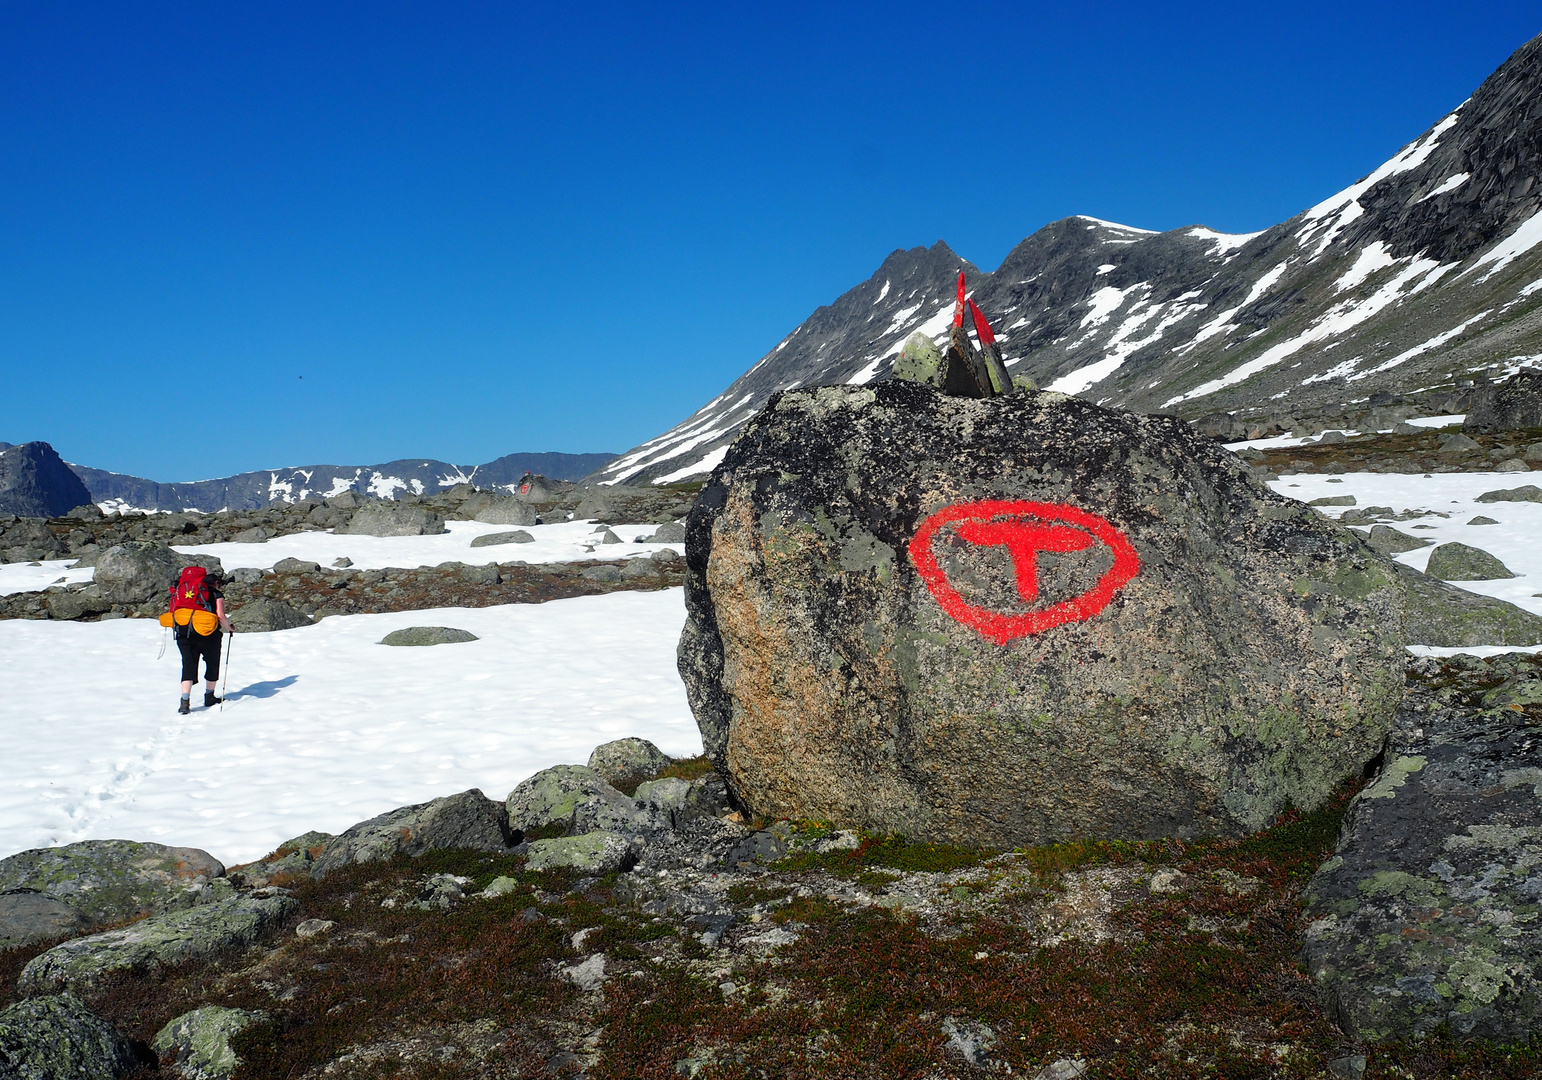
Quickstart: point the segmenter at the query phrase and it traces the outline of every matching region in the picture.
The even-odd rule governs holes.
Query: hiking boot
[[[182,715],[190,714],[190,702],[188,697],[180,697],[177,712]]]
[[[204,698],[204,707],[208,708],[220,703],[223,699],[217,696],[212,692],[206,691]]]

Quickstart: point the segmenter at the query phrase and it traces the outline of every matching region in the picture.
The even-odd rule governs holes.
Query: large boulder
[[[1324,1002],[1350,1037],[1365,1042],[1421,1036],[1446,1023],[1456,1035],[1522,1043],[1542,1026],[1542,927],[1536,917],[1542,882],[1542,745],[1533,734],[1542,710],[1542,660],[1513,654],[1485,662],[1473,657],[1417,661],[1414,671],[1440,689],[1437,696],[1417,690],[1400,712],[1379,778],[1356,797],[1345,816],[1337,851],[1309,885],[1303,961],[1318,983]]]
[[[527,502],[511,496],[504,496],[481,492],[468,498],[461,506],[461,511],[473,520],[489,524],[531,526],[537,523],[538,516],[534,508]]]
[[[313,866],[311,873],[315,878],[350,865],[387,860],[398,855],[417,856],[434,849],[455,848],[497,852],[507,851],[512,841],[507,814],[502,804],[486,798],[480,790],[470,789],[462,793],[394,810],[354,825],[330,842]]]
[[[1463,581],[1507,579],[1517,577],[1499,559],[1483,549],[1456,542],[1449,542],[1435,547],[1431,553],[1426,568],[1427,575],[1445,581]]]
[[[47,442],[36,441],[0,450],[0,512],[26,517],[62,517],[72,508],[91,501],[91,496],[84,484]]]
[[[1288,806],[1314,808],[1378,752],[1402,692],[1404,638],[1393,566],[1343,527],[1257,483],[1245,463],[1174,417],[1136,415],[1056,394],[1028,392],[981,400],[947,397],[913,383],[784,392],[745,428],[699,497],[687,525],[687,617],[678,662],[707,751],[748,811],[990,846],[1036,844],[1084,836],[1138,838],[1256,831]]]
[[[166,545],[151,541],[132,541],[109,548],[98,557],[93,579],[104,597],[114,604],[135,605],[158,599],[167,599],[167,590],[176,579],[183,565],[181,558]]]
[[[107,979],[120,974],[142,974],[209,957],[226,950],[252,944],[268,929],[298,909],[298,902],[288,895],[262,896],[237,896],[208,905],[154,916],[126,927],[67,941],[39,955],[26,965],[17,982],[18,991],[25,996],[38,996],[66,989],[86,991],[101,987]]]
[[[1463,423],[1463,430],[1487,433],[1513,429],[1542,428],[1542,370],[1524,368],[1503,383],[1483,387],[1475,391],[1472,403]]]
[[[229,616],[232,627],[239,633],[271,632],[311,625],[311,620],[300,611],[281,601],[260,598],[244,604],[232,611]]]
[[[650,779],[673,760],[648,740],[634,737],[629,737],[601,744],[592,751],[586,766],[602,777],[607,783],[618,786],[641,779]]]
[[[347,526],[339,526],[334,532],[357,535],[388,536],[408,536],[440,534],[446,532],[444,523],[440,516],[424,506],[390,502],[373,502],[356,511]]]
[[[92,927],[110,924],[205,902],[211,883],[224,876],[224,865],[201,849],[119,840],[93,840],[57,847],[28,850],[0,861],[0,893],[26,890],[69,905]]]
[[[41,519],[22,519],[7,525],[0,525],[0,563],[28,562],[60,557],[66,548]]]
[[[134,1071],[140,1065],[128,1041],[110,1023],[94,1014],[75,996],[67,993],[25,1000],[0,1011],[0,1077],[11,1080],[113,1080]]]

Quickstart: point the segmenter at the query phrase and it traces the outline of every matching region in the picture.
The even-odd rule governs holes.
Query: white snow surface
[[[1186,231],[1186,236],[1207,241],[1215,245],[1215,254],[1223,254],[1237,249],[1263,233],[1257,232],[1238,234],[1226,234],[1201,226]]]
[[[1493,266],[1477,281],[1480,283],[1500,272],[1512,262],[1542,242],[1542,213],[1535,213],[1523,223],[1509,236],[1479,257],[1467,273],[1489,264]]]
[[[556,600],[545,604],[330,617],[313,626],[274,633],[235,635],[226,706],[179,716],[175,711],[180,659],[174,645],[157,659],[164,631],[151,619],[90,623],[0,620],[0,647],[14,673],[0,702],[7,766],[0,775],[0,855],[87,839],[122,838],[204,848],[230,866],[257,858],[311,828],[334,833],[386,811],[475,787],[500,800],[523,778],[557,763],[584,763],[595,745],[626,736],[646,737],[672,756],[699,754],[702,746],[675,667],[675,650],[684,619],[682,589]],[[476,642],[413,648],[377,644],[391,630],[418,625],[449,625],[479,635]]]
[[[1542,612],[1542,504],[1527,502],[1478,503],[1475,499],[1486,492],[1542,482],[1542,473],[1471,473],[1415,474],[1349,473],[1336,477],[1314,474],[1289,475],[1268,483],[1275,491],[1305,501],[1326,496],[1355,495],[1358,507],[1387,506],[1398,512],[1412,509],[1430,511],[1425,517],[1387,523],[1408,535],[1435,540],[1435,545],[1456,541],[1483,549],[1501,560],[1518,578],[1451,583],[1464,589],[1507,601],[1541,616]],[[1423,571],[1434,546],[1397,555],[1396,560]],[[1479,514],[1496,520],[1499,524],[1474,526],[1466,523]],[[1321,507],[1324,514],[1337,518],[1349,507]]]

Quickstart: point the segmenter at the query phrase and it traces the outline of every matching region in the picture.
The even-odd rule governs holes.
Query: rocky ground
[[[445,520],[474,520],[518,526],[580,518],[604,524],[625,521],[666,525],[689,513],[698,484],[652,489],[592,489],[549,480],[534,501],[490,494],[465,484],[433,498],[363,499],[351,493],[335,499],[276,504],[259,511],[205,515],[193,513],[103,515],[93,507],[80,507],[68,517],[48,519],[0,517],[0,562],[76,558],[76,565],[95,565],[107,551],[122,544],[193,545],[233,541],[254,543],[298,532],[400,529],[371,536],[442,532]],[[232,611],[259,599],[284,604],[309,619],[334,614],[415,610],[446,606],[480,607],[509,603],[528,603],[628,589],[666,588],[681,583],[684,568],[666,558],[528,565],[516,561],[475,566],[452,562],[433,567],[357,570],[286,559],[271,571],[237,570],[225,591]],[[142,598],[78,584],[0,597],[0,618],[57,618],[92,621],[102,618],[158,616],[165,604],[159,590]]]
[[[1252,463],[1258,471],[1279,476],[1295,473],[1330,473],[1361,472],[1418,473],[1495,471],[1523,473],[1542,468],[1542,433],[1534,429],[1487,434],[1412,428],[1405,431],[1347,436],[1336,430],[1320,434],[1315,442],[1302,446],[1242,450],[1241,456]]]
[[[818,822],[742,822],[703,760],[677,762],[626,753],[536,775],[500,805],[473,791],[364,822],[339,837],[307,833],[259,863],[221,873],[193,855],[109,852],[111,865],[149,865],[137,890],[103,872],[96,891],[118,899],[121,928],[82,938],[78,927],[0,953],[0,1050],[22,1044],[17,1029],[87,1031],[122,1074],[278,1077],[961,1077],[978,1076],[1477,1077],[1542,1075],[1542,1050],[1472,1039],[1441,1024],[1411,1044],[1345,1035],[1319,1001],[1376,996],[1372,984],[1341,975],[1320,985],[1297,961],[1302,938],[1322,939],[1303,897],[1322,903],[1325,858],[1365,859],[1363,818],[1392,780],[1352,778],[1318,814],[1289,813],[1249,839],[1065,844],[1000,852],[837,830]],[[1512,657],[1413,662],[1400,738],[1439,742],[1488,723],[1522,734],[1542,723],[1542,661]],[[80,868],[19,862],[0,860],[0,884],[42,905]],[[1361,940],[1401,939],[1429,924],[1424,912],[1379,905],[1363,917]],[[1470,918],[1529,927],[1530,907],[1496,907],[1469,895]],[[1402,856],[1395,842],[1370,855],[1384,873]],[[1511,862],[1532,850],[1530,836],[1511,838]],[[88,916],[96,928],[115,917],[99,903]]]

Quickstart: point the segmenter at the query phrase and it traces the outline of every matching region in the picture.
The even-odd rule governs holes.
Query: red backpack
[[[170,587],[170,609],[162,619],[163,625],[182,627],[190,626],[203,637],[213,632],[218,623],[206,569],[198,566],[190,566],[183,569],[176,583]]]

